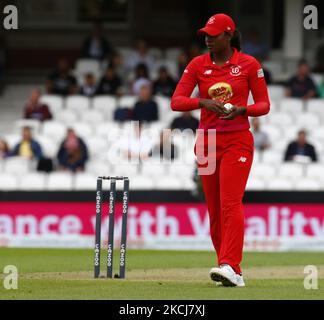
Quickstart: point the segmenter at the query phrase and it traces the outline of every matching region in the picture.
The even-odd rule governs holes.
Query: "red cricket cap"
[[[197,34],[200,35],[207,34],[214,37],[222,33],[223,32],[228,32],[233,33],[235,30],[235,24],[233,20],[230,16],[220,13],[222,14],[217,14],[210,17],[206,24],[204,28],[198,30]]]

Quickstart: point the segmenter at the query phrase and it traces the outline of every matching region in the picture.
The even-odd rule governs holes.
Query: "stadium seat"
[[[312,113],[301,113],[303,114],[298,114],[296,117],[296,125],[300,127],[301,128],[310,129],[319,127],[320,123],[320,119],[319,116]]]
[[[67,110],[71,110],[76,112],[79,114],[83,112],[88,111],[90,106],[90,99],[87,97],[79,95],[73,95],[75,96],[70,96],[66,98],[66,106]]]
[[[294,120],[292,114],[295,114],[293,113],[291,114],[287,112],[279,112],[277,113],[270,113],[268,117],[268,123],[274,125],[285,127],[292,125]]]
[[[19,187],[18,185],[19,190],[37,191],[41,191],[45,190],[46,186],[46,174],[42,173],[34,172],[33,173],[29,173],[21,177],[19,183]]]
[[[42,134],[51,138],[56,141],[62,141],[66,134],[66,127],[63,123],[53,120],[50,121],[47,121],[43,124],[42,129]]]
[[[310,163],[312,164],[308,164],[306,170],[306,176],[307,178],[315,180],[324,182],[324,164],[318,163]]]
[[[278,169],[278,173],[279,177],[284,178],[288,178],[293,179],[295,180],[300,178],[303,177],[303,166],[299,164],[295,163],[284,163],[280,165]]]
[[[99,158],[102,157],[103,152],[107,151],[108,147],[108,140],[101,137],[94,136],[90,136],[85,138],[85,142],[88,148],[91,157]]]
[[[298,180],[295,185],[295,190],[302,191],[318,191],[322,189],[321,184],[321,183],[313,179],[305,178]]]
[[[92,125],[97,125],[100,123],[104,122],[104,116],[102,112],[95,110],[88,110],[90,111],[83,112],[81,115],[81,121],[88,123]]]
[[[269,70],[274,76],[277,75],[282,74],[283,70],[282,62],[281,61],[267,60],[262,63],[263,67]]]
[[[282,178],[275,178],[273,179],[267,183],[267,188],[268,190],[277,191],[289,191],[293,190],[293,188],[294,184],[290,181],[286,179]]]
[[[256,178],[252,176],[248,179],[247,183],[246,190],[251,191],[260,191],[265,189],[266,188],[266,184],[263,179],[260,178]]]
[[[280,85],[269,85],[268,88],[269,97],[271,101],[273,101],[272,100],[276,102],[282,100],[285,96],[285,87]]]
[[[150,190],[154,189],[154,183],[151,177],[139,175],[136,175],[131,178],[130,179],[130,186],[131,190]]]
[[[91,158],[86,164],[86,172],[93,175],[98,176],[106,176],[113,175],[113,172],[112,167],[108,162],[101,159],[95,159],[91,160]]]
[[[183,51],[183,49],[179,47],[173,47],[175,48],[170,48],[166,49],[165,54],[166,61],[167,60],[177,61],[177,60],[179,56]]]
[[[261,131],[265,132],[268,136],[272,144],[273,143],[274,143],[282,136],[281,127],[280,127],[276,125],[266,124],[261,127]]]
[[[72,174],[68,172],[54,172],[49,174],[48,178],[47,189],[52,191],[59,190],[64,190],[71,191],[73,187],[73,183]]]
[[[117,106],[120,107],[133,108],[137,100],[137,97],[132,95],[127,95],[129,96],[123,96],[118,100],[117,101]]]
[[[195,182],[192,177],[182,177],[181,181],[182,183],[182,189],[185,190],[194,190],[198,187],[197,186]]]
[[[162,50],[160,48],[153,47],[149,48],[148,53],[148,54],[152,56],[154,60],[157,60],[162,59],[163,55]]]
[[[269,149],[269,150],[264,151],[262,155],[262,162],[267,163],[277,164],[282,162],[284,157],[284,155],[280,152],[273,150]]]
[[[64,101],[62,97],[58,95],[42,95],[40,99],[41,102],[48,105],[50,109],[51,113],[55,114],[54,115],[54,116],[62,110],[64,105]]]
[[[295,114],[302,113],[303,111],[304,103],[302,99],[294,98],[285,98],[280,101],[280,108],[281,112],[286,112],[291,114]]]
[[[324,99],[310,99],[306,104],[307,111],[312,113],[321,114],[319,115],[324,115]]]
[[[296,140],[297,138],[298,133],[302,128],[298,126],[294,125],[289,125],[291,126],[283,127],[282,129],[283,137],[281,138],[288,142],[287,144],[293,140]]]
[[[156,62],[154,71],[152,75],[152,78],[156,78],[158,70],[161,66],[166,67],[171,76],[175,79],[179,78],[178,77],[178,68],[177,64],[175,60],[158,60]]]
[[[98,124],[97,126],[95,126],[96,135],[99,136],[106,138],[111,137],[111,139],[115,139],[120,136],[122,132],[122,128],[121,127],[118,123],[114,122],[110,122],[109,121]]]
[[[114,175],[117,176],[127,176],[131,178],[132,177],[139,174],[139,165],[137,164],[125,163],[121,163],[121,164],[114,166]]]
[[[5,134],[3,137],[4,139],[7,143],[10,149],[14,148],[16,145],[21,139],[21,134]]]
[[[277,169],[276,165],[268,163],[261,163],[257,164],[253,164],[251,171],[251,173],[254,177],[264,179],[269,179],[274,178],[277,174]]]
[[[82,173],[77,173],[75,174],[75,178],[74,189],[78,191],[91,190],[96,190],[96,185],[97,177],[100,175],[96,175],[88,173]]]
[[[156,163],[150,161],[148,162],[144,162],[142,166],[141,167],[141,174],[145,176],[162,176],[166,174],[168,169],[168,165],[164,165],[161,163],[156,162]]]
[[[61,141],[57,141],[47,136],[43,135],[36,135],[35,138],[41,146],[43,154],[45,157],[54,158],[58,155],[57,154]]]
[[[17,190],[18,186],[18,182],[16,177],[14,175],[5,173],[1,173],[3,174],[0,174],[0,190],[5,191],[10,191]]]
[[[312,129],[310,138],[313,140],[318,141],[323,141],[324,143],[324,127],[317,127]]]
[[[74,129],[77,135],[84,139],[88,137],[92,136],[93,132],[92,127],[90,124],[82,122],[79,122],[72,124],[70,127]]]
[[[189,165],[182,162],[173,162],[169,167],[169,174],[176,177],[192,177],[194,174],[195,168],[193,165],[189,164]]]
[[[113,118],[113,113],[117,105],[116,102],[117,104],[116,98],[113,96],[108,95],[104,95],[102,96],[98,96],[93,98],[93,109],[98,111],[103,112],[107,120],[112,120]]]
[[[10,174],[23,175],[27,173],[31,170],[33,169],[33,163],[35,166],[35,163],[31,160],[20,157],[10,157],[5,160],[3,171],[6,173]]]
[[[23,127],[28,127],[32,129],[33,134],[37,134],[39,131],[41,126],[41,122],[37,120],[31,119],[22,119],[15,121],[14,125],[15,131],[15,132],[20,133]]]
[[[72,124],[73,123],[77,122],[78,119],[77,114],[79,114],[71,110],[63,110],[55,116],[55,118],[56,120],[61,122],[68,126]]]
[[[101,66],[99,61],[92,59],[79,59],[78,61],[77,59],[75,71],[78,75],[83,75],[87,73],[91,73],[97,76],[101,74]]]
[[[172,175],[165,175],[167,176],[157,177],[154,179],[154,183],[155,189],[162,190],[181,190],[183,186],[182,183],[182,182],[179,178]]]

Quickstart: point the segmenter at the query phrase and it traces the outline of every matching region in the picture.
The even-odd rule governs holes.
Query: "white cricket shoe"
[[[223,286],[232,287],[236,286],[243,287],[245,286],[245,284],[242,276],[236,274],[234,270],[228,265],[223,265],[218,268],[212,268],[210,271],[210,276],[213,281],[217,282],[221,282]]]

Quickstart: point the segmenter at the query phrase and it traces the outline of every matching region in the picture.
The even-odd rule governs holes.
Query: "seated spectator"
[[[88,151],[86,146],[83,140],[79,137],[78,137],[73,129],[68,129],[66,137],[60,146],[57,157],[58,158],[59,168],[62,170],[68,170],[73,172],[82,171],[84,170],[85,164],[88,159]]]
[[[262,151],[263,151],[269,148],[270,146],[269,138],[267,134],[261,130],[260,125],[260,120],[257,118],[253,118],[252,121],[252,132],[254,139],[254,143],[255,149]]]
[[[148,122],[157,121],[158,119],[158,107],[157,103],[153,100],[151,87],[148,85],[143,85],[140,89],[138,101],[136,103],[133,109],[133,120],[141,122]]]
[[[100,23],[96,23],[95,25],[94,23],[92,34],[86,38],[82,46],[82,56],[85,58],[100,60],[104,60],[106,58],[110,58],[111,54],[112,56],[113,50],[111,44],[106,40],[102,34],[102,27]]]
[[[111,66],[110,66],[106,69],[105,73],[101,79],[98,86],[96,94],[103,95],[116,95],[120,89],[122,85],[122,83],[120,77],[116,74],[115,69]]]
[[[4,159],[8,157],[10,154],[9,147],[6,141],[5,140],[0,138],[0,159]]]
[[[71,94],[75,94],[77,91],[77,81],[75,77],[71,74],[70,69],[69,62],[64,58],[59,60],[57,68],[49,77],[46,84],[47,93],[52,94],[56,94],[65,96]]]
[[[176,86],[176,83],[170,75],[166,67],[162,66],[161,68],[160,66],[158,77],[156,81],[154,81],[153,86],[153,93],[156,95],[161,95],[165,96],[170,97],[172,96]]]
[[[149,71],[152,71],[154,68],[154,60],[152,56],[149,52],[147,44],[143,39],[141,39],[136,42],[136,50],[133,54],[128,57],[126,64],[128,70],[133,70],[140,64],[144,64]]]
[[[91,73],[87,73],[85,76],[84,80],[84,84],[81,87],[79,93],[87,97],[93,97],[96,93],[97,89],[96,80],[93,74]]]
[[[160,140],[158,144],[154,145],[150,154],[150,156],[154,158],[158,158],[168,160],[172,160],[178,157],[178,150],[176,146],[173,143],[171,139],[171,130],[165,130],[161,132],[160,136]]]
[[[176,129],[180,129],[182,131],[186,129],[191,129],[195,133],[199,126],[199,120],[197,119],[193,116],[192,115],[190,111],[186,112],[183,112],[180,116],[175,118],[172,122],[170,126],[172,130]]]
[[[33,89],[30,95],[29,101],[25,107],[24,114],[24,118],[27,119],[34,119],[42,121],[52,119],[52,115],[47,105],[40,102],[41,93],[40,90],[35,89],[34,91]]]
[[[301,98],[305,100],[316,97],[316,86],[310,76],[310,71],[308,63],[304,60],[301,60],[298,65],[297,74],[291,78],[288,82],[286,86],[286,96],[290,97]]]
[[[29,159],[35,159],[40,160],[42,157],[42,150],[40,144],[36,141],[33,138],[31,129],[28,127],[24,127],[22,130],[22,140],[15,146],[13,150],[10,154],[10,156],[20,156]]]
[[[147,86],[151,85],[151,82],[149,78],[148,70],[145,64],[140,64],[136,66],[135,71],[135,78],[132,84],[132,93],[136,95],[138,95],[141,87],[145,85]]]
[[[302,130],[298,132],[298,136],[296,141],[291,142],[288,146],[286,151],[284,160],[287,161],[295,161],[304,162],[311,161],[316,162],[317,160],[317,156],[316,151],[313,145],[312,145],[307,142],[306,135],[307,135],[305,130]]]

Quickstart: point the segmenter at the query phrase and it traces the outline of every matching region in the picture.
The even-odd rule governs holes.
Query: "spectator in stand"
[[[306,60],[301,60],[298,65],[297,74],[291,78],[288,82],[286,86],[286,96],[289,97],[301,98],[305,100],[310,99],[316,97],[316,86],[310,76],[310,69],[308,64]]]
[[[122,82],[126,80],[128,75],[128,71],[123,60],[123,58],[121,54],[119,52],[115,51],[114,52],[109,63],[108,67],[112,67],[114,70],[117,76],[120,77],[120,78]]]
[[[7,142],[3,139],[0,138],[0,159],[4,159],[7,158],[10,154],[9,146],[8,146]]]
[[[35,89],[31,92],[29,100],[24,110],[24,118],[27,119],[35,119],[41,121],[49,120],[52,119],[52,115],[47,105],[40,102],[41,93],[40,90]]]
[[[153,146],[152,150],[150,154],[150,157],[157,158],[159,158],[163,160],[172,160],[177,158],[178,156],[178,150],[177,148],[172,141],[171,137],[171,133],[170,130],[165,130],[161,132],[160,137],[159,143]]]
[[[290,143],[287,148],[284,159],[286,161],[310,162],[308,161],[316,162],[317,160],[317,156],[316,151],[313,145],[309,144],[307,141],[307,134],[305,130],[299,130],[297,140]]]
[[[132,84],[132,93],[136,95],[139,95],[140,90],[142,86],[150,86],[151,84],[151,80],[150,82],[148,70],[145,64],[139,64],[135,69],[135,78]]]
[[[154,81],[153,86],[153,93],[156,95],[160,95],[168,97],[172,96],[176,86],[176,83],[169,73],[166,67],[162,66],[161,66],[159,70],[158,78]]]
[[[157,103],[153,100],[152,94],[152,90],[150,85],[144,85],[140,88],[138,100],[135,105],[133,109],[133,120],[138,121],[141,123],[144,122],[148,122],[157,121],[158,119],[158,107]]]
[[[46,83],[47,93],[52,94],[56,94],[65,96],[71,94],[75,94],[77,91],[77,81],[75,77],[71,74],[69,62],[64,58],[63,58],[58,61],[58,65],[56,70],[50,75]]]
[[[116,95],[117,93],[120,89],[122,85],[121,79],[120,78],[116,73],[114,67],[110,66],[106,69],[105,73],[101,79],[98,86],[96,94],[103,95]]]
[[[195,133],[199,126],[199,120],[197,119],[193,116],[192,115],[190,111],[186,111],[188,112],[182,112],[180,116],[175,118],[172,122],[170,126],[172,130],[176,129],[180,129],[182,131],[188,129],[190,129]]]
[[[150,53],[147,44],[145,40],[141,39],[137,41],[136,46],[136,52],[130,56],[127,60],[127,69],[129,70],[133,70],[140,64],[144,64],[150,73],[154,68],[154,59]]]
[[[84,80],[84,84],[82,85],[80,89],[79,94],[83,95],[87,97],[92,97],[96,94],[97,90],[97,87],[96,80],[93,74],[91,73],[87,73],[85,76]]]
[[[267,43],[263,42],[259,31],[255,26],[251,26],[246,33],[246,39],[243,46],[244,47],[244,51],[245,53],[250,55],[259,57],[263,59],[267,58],[267,54],[269,49]]]
[[[10,154],[10,156],[20,156],[29,159],[35,159],[40,160],[42,157],[42,150],[40,144],[35,140],[33,138],[31,129],[28,127],[24,127],[22,130],[22,140],[15,146],[13,150]]]
[[[113,49],[111,45],[104,37],[102,33],[102,27],[100,23],[95,23],[93,27],[93,30],[91,34],[85,40],[82,47],[82,55],[84,58],[95,59],[101,61],[107,58],[109,59],[113,53]]]
[[[88,151],[86,146],[83,140],[79,137],[78,137],[73,129],[68,129],[66,137],[60,146],[57,156],[60,170],[66,170],[74,172],[84,171],[85,164],[88,159]]]
[[[253,118],[252,121],[252,131],[251,129],[254,139],[254,143],[255,149],[262,151],[263,151],[269,148],[270,146],[269,138],[267,134],[261,130],[260,126],[261,128],[260,122],[258,118]]]

